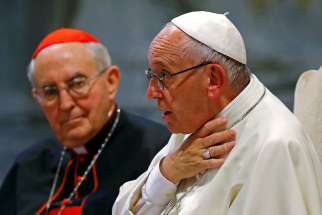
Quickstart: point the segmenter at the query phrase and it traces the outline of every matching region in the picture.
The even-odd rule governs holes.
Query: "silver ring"
[[[210,151],[208,149],[204,149],[202,153],[202,157],[205,159],[210,159],[211,157]]]

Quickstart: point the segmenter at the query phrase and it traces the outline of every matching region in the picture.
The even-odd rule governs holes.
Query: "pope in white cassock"
[[[226,214],[243,215],[322,215],[322,167],[312,144],[296,117],[250,72],[246,65],[246,53],[243,38],[225,14],[219,14],[200,11],[185,14],[175,18],[163,28],[151,43],[148,54],[149,68],[146,72],[149,82],[146,96],[156,100],[159,110],[163,113],[162,117],[173,134],[167,145],[156,155],[147,171],[136,180],[123,185],[113,208],[113,215],[139,214],[222,215]],[[235,147],[225,159],[224,165],[216,169],[210,168],[206,171],[200,171],[195,174],[187,174],[190,170],[177,164],[186,162],[182,157],[188,147],[186,142],[196,131],[210,120],[219,116],[227,120],[227,128],[233,128],[237,134]],[[218,157],[210,147],[199,149],[198,153],[190,154],[200,158],[200,162]]]

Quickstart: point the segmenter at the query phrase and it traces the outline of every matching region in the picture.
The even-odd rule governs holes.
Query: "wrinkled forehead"
[[[35,79],[41,79],[54,76],[56,77],[65,76],[67,77],[72,76],[76,73],[80,73],[89,74],[96,71],[96,64],[93,55],[85,45],[81,43],[65,43],[63,44],[56,44],[48,47],[42,50],[34,60],[34,75]]]
[[[76,65],[90,64],[94,63],[94,56],[86,45],[82,43],[78,43],[72,42],[74,43],[69,43],[57,44],[50,46],[42,50],[34,60],[35,60],[36,67],[47,66],[45,65],[59,66],[71,64]]]
[[[187,38],[183,32],[173,25],[172,24],[168,24],[155,36],[150,45],[149,49],[149,53],[152,52],[152,53],[157,50],[160,49],[166,49],[171,52],[171,49],[179,49],[181,45]]]
[[[150,65],[154,63],[161,63],[158,61],[166,61],[171,64],[179,61],[183,61],[188,60],[189,55],[190,51],[189,42],[191,42],[191,38],[175,26],[171,24],[167,24],[156,36],[151,43],[149,48],[148,55],[148,60]]]
[[[54,44],[45,48],[39,52],[39,53],[35,59],[36,60],[40,58],[43,58],[43,56],[49,55],[52,57],[56,56],[59,57],[65,58],[78,57],[83,57],[92,58],[93,56],[92,52],[90,50],[86,44],[87,43],[71,42],[67,42],[69,43],[64,43]]]

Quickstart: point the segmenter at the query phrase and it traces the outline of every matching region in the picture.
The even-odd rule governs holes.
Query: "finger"
[[[199,129],[198,130],[193,136],[196,138],[204,137],[211,134],[212,133],[220,131],[222,131],[226,128],[227,120],[226,118],[220,117],[221,118],[216,118],[209,121]]]
[[[236,144],[236,141],[230,141],[232,142],[228,142],[217,146],[213,146],[208,148],[210,154],[212,158],[214,158],[226,155],[231,151]]]
[[[228,129],[230,130],[226,130],[219,132],[217,132],[208,136],[204,138],[199,141],[201,145],[202,148],[207,148],[211,146],[221,144],[227,142],[234,141],[236,138],[236,131],[232,129]]]
[[[205,169],[204,170],[212,169],[221,167],[224,163],[225,160],[221,158],[217,159],[213,158],[212,159],[204,160],[204,165]]]

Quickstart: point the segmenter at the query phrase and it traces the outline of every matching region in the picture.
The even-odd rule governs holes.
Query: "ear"
[[[111,99],[114,99],[116,95],[117,90],[119,85],[120,79],[120,70],[118,66],[115,65],[109,66],[105,72],[105,79],[107,84],[107,88],[108,92],[111,97]]]
[[[39,104],[38,97],[37,98],[36,88],[33,87],[31,91],[33,99]]]
[[[224,68],[219,64],[211,64],[207,67],[210,69],[209,78],[208,93],[208,97],[211,99],[217,99],[219,98],[228,82],[228,77],[226,72]]]

